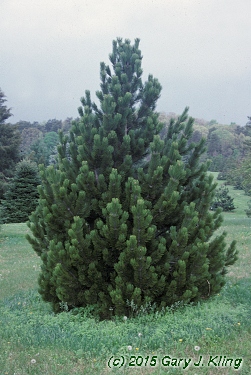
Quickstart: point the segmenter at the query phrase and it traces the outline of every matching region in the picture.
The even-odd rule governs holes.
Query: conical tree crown
[[[223,211],[231,211],[235,209],[234,202],[233,204],[234,199],[229,195],[229,189],[223,183],[217,190],[216,188],[215,197],[213,203],[211,207],[212,210],[216,210],[218,208],[222,208]]]
[[[19,223],[27,221],[29,216],[35,209],[38,202],[38,191],[37,187],[40,183],[40,180],[37,167],[35,163],[32,163],[28,160],[23,160],[17,164],[14,176],[6,193],[4,194],[4,198],[1,203],[1,215],[3,223]]]
[[[95,305],[97,314],[101,317],[130,314],[132,304],[139,306],[152,303],[161,308],[179,301],[195,301],[218,292],[223,285],[227,266],[235,262],[236,254],[234,243],[227,250],[224,240],[226,234],[211,237],[222,222],[219,212],[209,212],[216,185],[207,173],[207,164],[199,164],[200,157],[204,150],[204,140],[197,144],[189,143],[193,130],[193,119],[187,117],[187,107],[177,121],[171,120],[165,138],[161,140],[159,133],[163,126],[159,121],[155,109],[161,90],[158,80],[149,75],[146,83],[142,83],[141,53],[138,38],[134,44],[118,38],[113,44],[113,50],[110,56],[111,68],[103,62],[100,66],[101,90],[96,93],[100,105],[92,103],[89,90],[81,100],[82,105],[79,109],[80,121],[74,122],[68,137],[60,135],[58,162],[55,166],[41,169],[42,184],[39,205],[31,217],[29,225],[34,235],[27,237],[43,261],[39,282],[40,292],[45,300],[51,302],[55,311],[59,311],[61,302],[67,303],[69,307]]]

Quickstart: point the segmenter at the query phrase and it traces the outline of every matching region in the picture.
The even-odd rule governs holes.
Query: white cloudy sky
[[[77,109],[86,89],[91,91],[93,101],[95,97],[95,91],[99,89],[99,65],[101,61],[108,63],[108,56],[112,49],[112,40],[119,36],[133,40],[138,36],[141,40],[140,46],[143,56],[144,79],[150,73],[158,78],[163,87],[158,106],[158,111],[181,113],[186,105],[190,107],[190,115],[208,120],[215,119],[219,122],[227,124],[233,121],[243,126],[251,112],[251,0],[0,0],[0,87],[7,97],[7,105],[12,108],[12,123],[22,120],[31,121],[42,121],[55,118],[78,117]]]

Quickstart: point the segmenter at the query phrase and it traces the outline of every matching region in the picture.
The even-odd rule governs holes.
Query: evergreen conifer
[[[2,222],[7,223],[19,223],[27,221],[32,211],[34,211],[38,202],[38,196],[39,198],[37,187],[40,183],[40,179],[37,168],[36,164],[32,163],[28,160],[23,160],[17,164],[14,176],[10,184],[8,189],[4,195],[4,198],[1,203],[1,218]]]
[[[216,190],[214,199],[213,203],[211,207],[212,210],[216,210],[218,208],[222,208],[223,211],[231,211],[235,209],[235,207],[233,201],[234,200],[229,194],[229,189],[223,184],[217,189]]]
[[[44,299],[52,303],[54,311],[60,311],[60,305],[66,302],[69,308],[94,304],[100,317],[105,318],[115,315],[130,315],[130,305],[142,306],[150,303],[162,308],[178,301],[191,302],[218,293],[223,285],[227,266],[234,263],[236,259],[235,243],[226,249],[225,233],[211,237],[223,222],[220,212],[209,212],[216,185],[207,171],[209,165],[200,163],[200,157],[204,151],[205,140],[201,140],[198,144],[189,143],[193,130],[193,119],[187,116],[188,109],[176,120],[171,120],[166,136],[163,140],[158,136],[164,124],[159,123],[155,107],[162,88],[158,81],[150,74],[146,82],[142,83],[142,57],[137,38],[132,46],[129,40],[116,39],[113,43],[113,52],[109,55],[112,69],[103,62],[100,66],[101,90],[96,92],[100,105],[93,104],[89,90],[81,100],[82,105],[79,109],[80,121],[73,123],[69,136],[60,135],[59,155],[57,165],[41,168],[42,185],[39,189],[40,199],[36,211],[31,215],[29,225],[34,236],[26,236],[43,262],[39,281],[39,290]]]
[[[0,202],[3,197],[4,193],[8,188],[9,178],[13,177],[13,173],[15,168],[15,164],[20,160],[19,153],[19,148],[21,141],[21,137],[17,127],[12,125],[5,122],[8,118],[12,116],[11,109],[6,107],[5,103],[7,100],[0,87]]]

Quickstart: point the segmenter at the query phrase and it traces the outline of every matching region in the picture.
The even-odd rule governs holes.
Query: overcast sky
[[[91,91],[92,100],[96,100],[95,91],[100,89],[99,70],[100,62],[109,63],[108,55],[112,50],[112,40],[119,37],[132,39],[141,38],[140,46],[143,56],[144,81],[150,73],[159,80],[163,88],[157,111],[181,113],[187,105],[191,116],[208,120],[216,119],[219,123],[228,124],[234,122],[244,126],[251,112],[251,0],[12,0],[0,0],[0,87],[5,94],[14,116],[9,119],[12,124],[20,120],[40,122],[55,118],[77,117],[80,100],[87,88]]]

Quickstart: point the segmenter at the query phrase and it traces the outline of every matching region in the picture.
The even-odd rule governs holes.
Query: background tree
[[[248,202],[248,207],[245,211],[247,216],[250,217],[251,217],[251,201]]]
[[[11,109],[7,107],[4,103],[7,101],[5,96],[1,89],[0,90],[0,124],[4,123],[8,118],[12,116],[11,111]]]
[[[7,223],[19,223],[27,221],[29,216],[31,212],[35,210],[38,200],[38,192],[37,187],[40,182],[40,180],[36,164],[32,163],[28,160],[23,160],[17,164],[14,177],[13,178],[6,193],[4,194],[4,198],[1,203],[1,216],[2,222]]]
[[[73,119],[74,118],[67,117],[62,123],[62,130],[64,133],[68,133],[71,127],[71,126]],[[75,119],[76,122],[79,119]]]
[[[45,127],[46,132],[55,132],[57,135],[58,130],[61,130],[63,125],[61,120],[53,119],[51,119],[46,122]]]
[[[223,170],[222,177],[226,180],[227,184],[231,184],[237,189],[243,189],[247,195],[251,195],[251,183],[250,172],[251,162],[250,164],[251,156],[251,132],[249,123],[247,123],[245,127],[242,128],[242,132],[238,134],[237,143],[238,149],[235,149],[233,155],[226,162]]]
[[[229,195],[229,189],[225,186],[227,185],[222,185],[216,190],[215,195],[215,197],[213,203],[211,207],[212,210],[216,210],[218,208],[222,208],[223,211],[231,211],[235,209],[233,202],[234,199]]]
[[[19,159],[19,147],[21,140],[20,134],[16,127],[12,125],[4,123],[11,115],[10,111],[4,103],[6,102],[5,96],[0,88],[0,200],[1,200],[5,191],[6,191],[9,178],[13,176],[14,168]]]
[[[23,158],[27,158],[30,155],[31,151],[31,147],[37,142],[43,138],[43,133],[39,130],[36,128],[32,127],[26,128],[24,128],[21,133],[21,141],[22,139],[20,146],[20,154],[21,154]]]
[[[54,150],[59,141],[58,133],[54,132],[47,132],[43,138],[40,138],[30,146],[30,152],[29,157],[30,159],[38,164],[43,164],[46,166],[50,165],[49,164],[50,157],[54,152]]]
[[[207,173],[208,164],[200,164],[200,156],[204,153],[204,139],[197,144],[189,142],[193,132],[193,119],[187,117],[188,108],[177,120],[171,120],[164,139],[159,136],[162,127],[154,108],[162,90],[158,80],[149,75],[146,83],[142,83],[141,53],[138,38],[132,46],[130,41],[117,38],[113,43],[113,52],[109,55],[112,69],[104,63],[100,63],[101,90],[96,92],[100,103],[99,107],[91,101],[89,90],[81,100],[82,105],[79,109],[80,121],[74,122],[68,138],[61,133],[57,165],[41,169],[42,185],[39,189],[40,199],[36,211],[31,215],[29,225],[34,236],[26,236],[43,262],[39,282],[39,291],[45,300],[51,302],[55,311],[59,311],[61,302],[67,303],[69,307],[95,305],[97,314],[104,319],[112,314],[129,315],[131,303],[138,306],[154,303],[161,308],[179,301],[189,302],[205,298],[218,292],[224,284],[226,267],[235,261],[236,255],[234,242],[227,250],[225,242],[225,233],[211,237],[222,221],[219,211],[209,212],[216,185]]]

